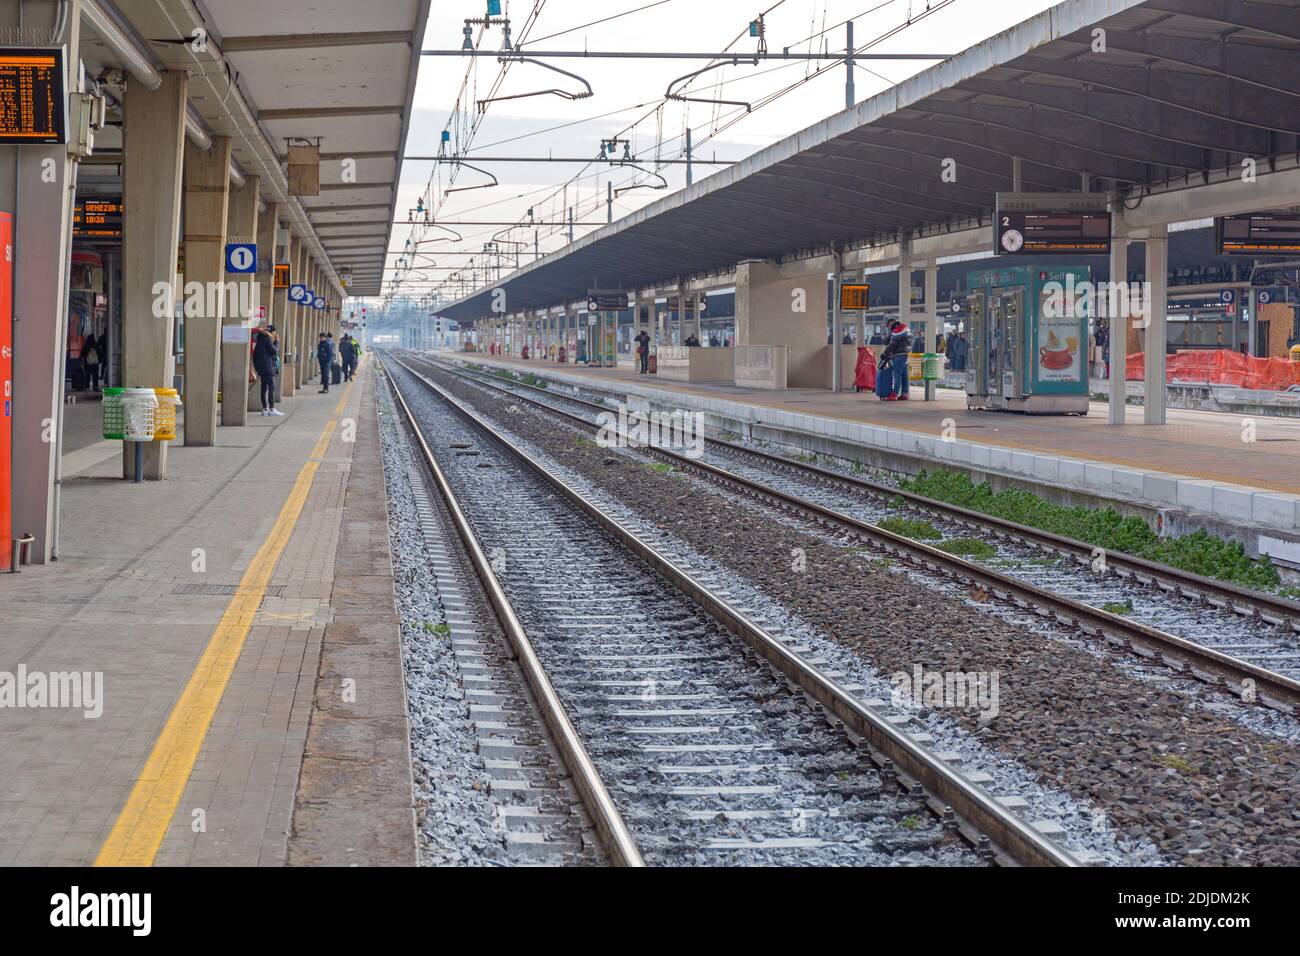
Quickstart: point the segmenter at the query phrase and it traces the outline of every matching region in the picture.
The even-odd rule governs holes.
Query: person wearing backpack
[[[101,363],[100,344],[93,333],[84,339],[81,355],[83,363],[88,379],[88,390],[93,391],[99,391]]]

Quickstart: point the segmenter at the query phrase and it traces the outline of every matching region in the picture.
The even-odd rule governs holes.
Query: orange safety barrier
[[[1295,384],[1300,384],[1300,363],[1277,357],[1256,358],[1229,350],[1182,350],[1166,358],[1166,383],[1208,384],[1259,390],[1284,390]],[[1144,352],[1128,356],[1126,371],[1127,380],[1143,380],[1145,376]]]

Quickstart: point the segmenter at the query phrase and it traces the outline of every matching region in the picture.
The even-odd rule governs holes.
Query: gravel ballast
[[[984,718],[968,709],[944,708],[939,715],[964,727],[981,745],[1024,768],[1034,779],[1105,811],[1099,826],[1136,848],[1150,841],[1168,861],[1185,864],[1293,864],[1300,859],[1300,762],[1294,744],[1247,729],[1196,705],[1175,677],[1151,673],[1140,680],[1059,627],[1028,626],[987,603],[987,595],[954,593],[940,581],[934,588],[871,554],[854,551],[803,521],[781,517],[765,505],[735,498],[707,483],[654,469],[634,455],[598,448],[586,437],[513,401],[436,372],[434,377],[492,419],[744,581],[855,656],[877,675],[911,674],[918,665],[926,672],[999,674],[998,714]]]

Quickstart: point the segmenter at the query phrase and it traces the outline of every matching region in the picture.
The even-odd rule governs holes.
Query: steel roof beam
[[[880,156],[863,157],[864,150],[846,148],[837,144],[827,144],[807,150],[807,155],[833,160],[848,170],[863,171],[855,175],[865,175],[883,183],[900,188],[907,188],[936,197],[956,196],[959,203],[988,206],[988,197],[999,191],[1008,191],[1012,180],[1009,173],[990,173],[965,167],[966,175],[955,182],[942,182],[940,167],[927,157],[921,157],[910,151],[897,150],[908,158],[903,162],[887,162]]]
[[[263,110],[258,113],[258,118],[263,121],[306,119],[325,119],[358,116],[393,115],[402,116],[406,111],[401,104],[380,106],[306,107],[271,109]]]
[[[1012,154],[1004,140],[997,141],[997,145],[957,142],[935,134],[932,130],[940,124],[926,124],[915,121],[899,120],[898,125],[864,128],[856,132],[863,134],[842,137],[838,140],[864,144],[875,148],[899,152],[905,155],[924,155],[930,159],[932,174],[941,168],[939,164],[945,159],[952,158],[958,163],[957,175],[960,182],[963,170],[969,169],[992,176],[1003,176],[1008,190],[1012,181]],[[1022,185],[1041,187],[1041,191],[1076,190],[1079,184],[1078,170],[1065,169],[1048,162],[1039,161],[1041,157],[1022,154]],[[904,128],[905,123],[915,124]]]
[[[824,235],[827,227],[849,230],[858,229],[861,224],[860,220],[850,215],[842,208],[826,212],[825,216],[818,214],[817,209],[788,198],[776,189],[759,189],[751,187],[744,191],[737,189],[707,197],[707,203],[701,202],[701,209],[707,210],[711,205],[725,205],[739,208],[744,228],[753,229],[757,224],[769,229],[775,214],[788,218],[787,227],[794,221],[801,225],[793,231],[799,235],[811,237]]]
[[[347,47],[377,45],[398,45],[411,46],[411,35],[409,31],[374,31],[357,33],[325,33],[258,35],[227,37],[222,38],[220,45],[223,52],[230,53],[300,49],[311,49],[327,47]]]
[[[785,195],[791,202],[805,204],[811,209],[822,209],[828,206],[852,213],[856,211],[868,211],[876,217],[890,217],[897,225],[907,225],[918,215],[924,217],[925,221],[948,221],[952,216],[937,215],[933,209],[898,199],[865,195],[859,190],[801,177],[782,176],[774,171],[766,170],[753,175],[762,184],[760,188],[764,194]],[[798,179],[805,183],[797,191],[787,190],[780,183],[791,178]],[[905,213],[890,212],[884,207],[897,207]],[[821,199],[820,203],[809,203],[810,199]]]
[[[1231,78],[1271,93],[1293,94],[1300,83],[1300,69],[1296,62],[1297,51],[1255,44],[1224,42],[1161,35],[1153,32],[1131,33],[1117,31],[1107,36],[1107,49],[1194,68],[1199,71],[1222,78]],[[1111,54],[1092,54],[1089,37],[1079,39],[1067,38],[1067,42],[1077,42],[1086,48],[1079,60],[1086,64],[1104,59]]]
[[[973,120],[1022,135],[1027,134],[1052,142],[1076,152],[1086,164],[1080,168],[1091,169],[1084,154],[1181,170],[1201,169],[1203,158],[1201,151],[1164,140],[1152,135],[1130,133],[1079,117],[1065,120],[1057,110],[998,105],[972,99],[959,102],[932,100],[923,105],[925,110],[943,116]]]
[[[1195,18],[1219,24],[1230,29],[1248,29],[1285,40],[1300,41],[1300,19],[1285,16],[1286,5],[1257,2],[1250,0],[1145,0],[1143,7],[1149,10],[1164,12],[1178,16]]]
[[[1126,95],[1024,82],[994,82],[972,79],[964,85],[982,94],[1005,97],[1133,133],[1148,133],[1200,152],[1206,143],[1217,143],[1225,151],[1249,155],[1270,152],[1271,145],[1266,132],[1155,103],[1141,98]]]
[[[918,209],[924,209],[933,214],[940,214],[940,218],[951,218],[955,215],[975,215],[993,208],[993,195],[989,193],[976,198],[958,198],[952,195],[940,196],[934,185],[957,185],[942,183],[937,173],[931,177],[919,177],[868,175],[846,168],[843,161],[830,158],[821,158],[814,161],[788,160],[777,166],[776,170],[792,168],[816,171],[819,176],[826,176],[835,183],[851,189],[861,189],[864,196],[883,199],[887,198],[869,190],[868,186],[885,186],[895,190],[894,195],[905,193],[912,201],[908,204]],[[919,195],[939,202],[918,203],[914,197]],[[922,182],[930,188],[917,188]],[[965,214],[957,207],[967,207]]]
[[[1024,70],[1034,74],[1071,79],[1096,91],[1100,86],[1124,97],[1142,99],[1175,109],[1216,119],[1278,132],[1300,134],[1300,97],[1289,93],[1288,98],[1294,108],[1279,110],[1269,97],[1261,97],[1251,85],[1213,74],[1179,73],[1154,70],[1147,67],[1097,62],[1095,58],[1062,60],[1027,55],[1007,65],[1007,69]]]
[[[1116,159],[1033,135],[1019,135],[1011,142],[1005,132],[994,128],[995,124],[948,122],[941,119],[908,119],[895,117],[880,121],[884,127],[927,137],[939,143],[939,156],[953,154],[943,152],[945,146],[962,143],[1006,156],[1019,155],[1022,159],[1069,173],[1072,183],[1064,188],[1078,189],[1080,172],[1085,172],[1126,183],[1146,181],[1148,169],[1146,164]],[[1024,134],[1023,130],[1015,129],[1016,134]]]

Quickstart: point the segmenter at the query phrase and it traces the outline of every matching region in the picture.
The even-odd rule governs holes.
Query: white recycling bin
[[[153,388],[125,388],[121,398],[123,421],[123,440],[130,442],[150,442],[154,440],[156,424],[156,411],[159,405],[158,398]]]

